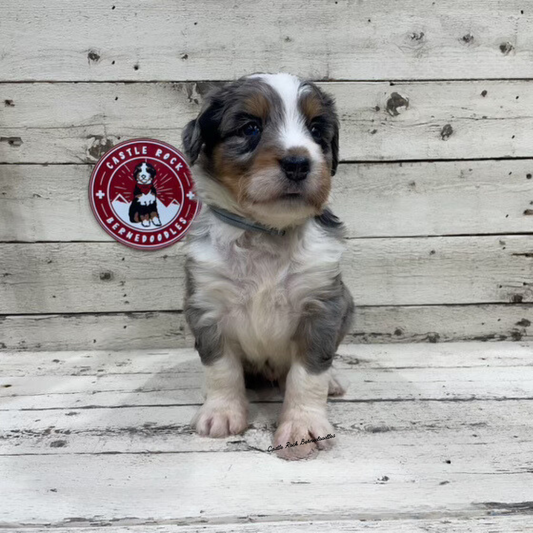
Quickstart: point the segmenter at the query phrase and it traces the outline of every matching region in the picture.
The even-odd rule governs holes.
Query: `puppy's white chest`
[[[306,302],[322,288],[330,286],[334,277],[339,274],[339,262],[343,247],[311,223],[283,241],[256,234],[242,241],[236,238],[234,229],[227,226],[212,228],[213,233],[210,238],[191,246],[190,253],[199,266],[195,272],[196,286],[199,297],[210,310],[209,315],[216,318],[223,336],[236,342],[246,357],[259,364],[267,359],[275,364],[282,365],[290,359],[291,340],[299,323]]]
[[[233,289],[235,300],[227,302],[227,315],[224,321],[225,330],[239,342],[249,357],[258,358],[273,356],[272,352],[284,347],[285,351],[296,326],[297,313],[291,300],[290,283],[290,260],[286,257],[277,257],[266,254],[251,254],[246,265],[232,265],[231,269],[236,276]]]

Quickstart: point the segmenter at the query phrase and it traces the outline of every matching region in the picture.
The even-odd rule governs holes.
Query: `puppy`
[[[200,435],[220,437],[243,432],[247,426],[247,400],[245,390],[245,374],[261,374],[272,380],[278,380],[286,392],[273,445],[282,458],[293,459],[308,457],[333,444],[333,439],[317,440],[335,434],[326,414],[327,394],[343,394],[343,390],[331,372],[332,358],[352,323],[354,301],[342,281],[339,264],[343,250],[343,225],[326,206],[338,160],[338,120],[332,98],[314,85],[287,74],[247,76],[208,94],[199,116],[185,127],[182,137],[185,152],[192,167],[197,192],[203,206],[188,235],[187,243],[185,315],[206,373],[206,401],[191,422]]]
[[[156,226],[161,226],[161,222],[158,214],[156,196],[157,198],[157,192],[153,181],[156,175],[156,171],[154,167],[148,163],[142,163],[137,165],[134,171],[134,177],[136,181],[133,195],[134,197],[129,209],[129,214],[130,222],[135,223],[141,222],[143,227],[149,227],[152,223]]]

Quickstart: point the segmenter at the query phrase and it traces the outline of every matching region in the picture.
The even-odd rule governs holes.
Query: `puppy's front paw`
[[[197,413],[191,422],[191,426],[196,430],[199,435],[217,438],[241,433],[247,428],[247,405],[245,400],[236,399],[231,401],[225,400],[207,400]]]
[[[292,413],[288,413],[282,416],[277,430],[274,437],[274,448],[281,447],[277,452],[279,457],[288,460],[296,460],[315,457],[319,450],[326,450],[331,448],[334,442],[332,438],[306,443],[306,441],[314,439],[323,438],[334,434],[333,428],[327,419],[325,415],[316,413],[310,414],[304,411],[297,411]]]

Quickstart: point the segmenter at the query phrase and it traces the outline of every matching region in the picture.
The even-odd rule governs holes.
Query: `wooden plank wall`
[[[0,349],[103,349],[181,347],[192,343],[182,316],[182,245],[151,253],[132,251],[112,241],[95,223],[87,203],[87,181],[96,159],[116,142],[140,136],[154,137],[179,146],[181,129],[197,112],[205,93],[213,84],[257,71],[288,71],[316,81],[337,99],[342,124],[341,163],[332,198],[334,209],[349,225],[349,242],[343,270],[360,309],[350,339],[356,342],[391,342],[522,339],[533,337],[533,80],[533,10],[526,1],[462,1],[312,0],[304,2],[263,1],[85,0],[3,1],[0,28]]]

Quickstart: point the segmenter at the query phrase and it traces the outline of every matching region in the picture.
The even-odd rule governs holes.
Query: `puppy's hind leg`
[[[337,335],[336,344],[336,349],[337,349],[349,331],[353,323],[354,317],[354,304],[353,299],[349,291],[342,281],[340,282],[342,294],[339,299],[340,307],[342,310],[342,317]],[[342,396],[345,394],[348,384],[345,380],[341,380],[333,368],[330,368],[330,375],[328,389],[328,396]]]
[[[328,396],[336,397],[343,396],[345,393],[347,388],[347,384],[342,380],[338,376],[333,369],[330,369],[329,375],[328,388]]]

